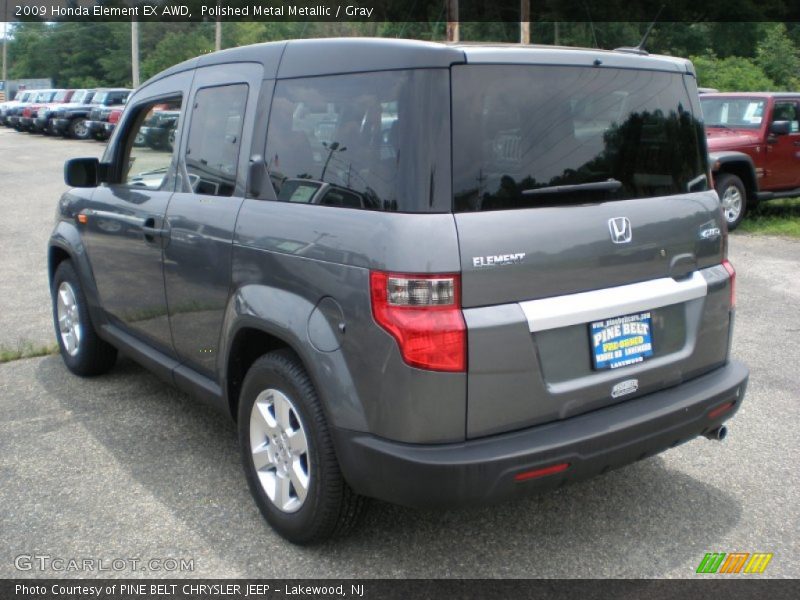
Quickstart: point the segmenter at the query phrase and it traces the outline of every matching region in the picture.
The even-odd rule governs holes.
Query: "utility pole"
[[[222,45],[222,23],[219,9],[216,16],[215,29],[215,50],[220,52]],[[218,0],[217,4],[218,10],[220,7],[220,0]]]
[[[530,44],[530,0],[520,0],[520,44]]]
[[[447,0],[447,42],[460,42],[459,19],[459,0]]]
[[[8,26],[8,0],[4,0],[3,15],[3,28],[2,51],[2,70],[3,92],[4,100],[9,99],[9,91],[7,88],[7,48]]]
[[[132,80],[132,84],[134,88],[138,87],[140,83],[139,60],[139,25],[138,21],[134,20],[131,23],[131,38]]]

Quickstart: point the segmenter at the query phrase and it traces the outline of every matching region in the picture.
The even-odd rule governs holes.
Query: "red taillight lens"
[[[114,124],[118,123],[122,113],[122,111],[116,110],[110,113],[108,120],[109,123]]]
[[[404,360],[410,365],[418,368],[437,371],[462,372],[466,370],[466,327],[460,305],[460,278],[459,274],[423,275],[397,274],[381,272],[370,272],[370,287],[373,317],[377,323],[395,338]]]
[[[736,273],[734,268],[732,264],[725,258],[722,262],[723,266],[728,273],[730,277],[730,305],[731,309],[735,308],[736,302]]]

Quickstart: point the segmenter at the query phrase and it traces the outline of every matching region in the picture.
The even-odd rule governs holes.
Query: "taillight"
[[[114,124],[118,123],[122,113],[123,112],[119,110],[115,110],[110,113],[108,120],[109,123]]]
[[[736,302],[736,273],[734,268],[732,264],[725,258],[722,262],[723,266],[729,275],[730,279],[730,305],[731,309],[735,308]]]
[[[405,363],[418,368],[438,371],[461,372],[466,371],[466,327],[460,305],[460,278],[459,274],[421,275],[399,274],[374,271],[370,273],[370,288],[373,316],[376,322],[396,339]]]

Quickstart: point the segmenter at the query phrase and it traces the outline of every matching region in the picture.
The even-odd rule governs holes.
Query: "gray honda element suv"
[[[246,476],[259,509],[279,533],[297,544],[321,540],[352,528],[367,496],[410,506],[444,506],[493,502],[605,472],[702,435],[720,439],[743,398],[749,371],[730,357],[735,272],[726,258],[727,231],[710,181],[694,71],[686,60],[633,53],[522,46],[454,45],[378,39],[328,39],[269,43],[208,54],[172,67],[144,84],[132,95],[102,159],[73,159],[64,166],[67,183],[48,250],[55,328],[64,362],[77,375],[95,375],[111,369],[118,350],[237,421]],[[156,134],[172,143],[147,144]]]

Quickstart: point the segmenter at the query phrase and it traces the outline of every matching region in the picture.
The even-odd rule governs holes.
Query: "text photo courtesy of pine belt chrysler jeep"
[[[133,92],[102,158],[71,159],[64,167],[67,184],[48,248],[55,331],[65,364],[77,375],[98,375],[112,368],[118,350],[237,421],[246,478],[259,509],[275,530],[294,543],[310,543],[345,533],[355,524],[367,496],[414,507],[484,504],[563,485],[642,459],[701,435],[718,440],[744,398],[748,369],[729,356],[734,315],[734,271],[727,259],[727,231],[709,172],[694,71],[688,60],[629,53],[527,46],[453,45],[387,39],[320,39],[259,44],[205,55],[165,70]],[[176,118],[172,143],[147,145],[141,135],[164,110]]]
[[[747,211],[754,210],[760,201],[800,196],[800,93],[720,93],[701,95],[701,104],[704,117],[713,176],[729,231],[735,229],[741,222]]]

